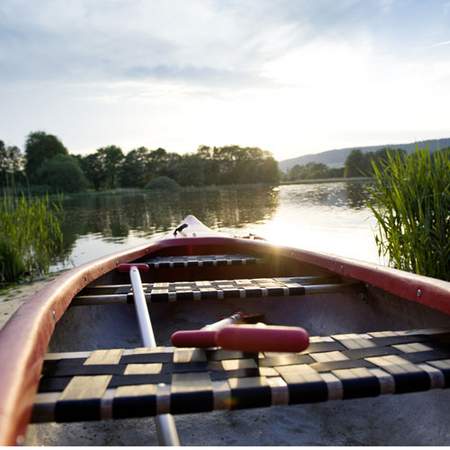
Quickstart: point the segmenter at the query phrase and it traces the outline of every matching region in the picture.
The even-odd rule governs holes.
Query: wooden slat
[[[84,364],[87,365],[93,365],[112,364],[116,364],[120,361],[121,357],[123,351],[121,349],[113,350],[98,350],[93,352],[89,357]]]
[[[96,399],[100,399],[103,395],[112,377],[111,375],[99,375],[97,376],[77,376],[71,379],[70,383],[63,392],[58,401],[71,400]]]

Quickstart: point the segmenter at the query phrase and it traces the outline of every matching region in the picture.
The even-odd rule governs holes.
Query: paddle
[[[216,337],[216,344],[224,349],[231,350],[237,350],[245,352],[300,352],[306,349],[309,344],[309,335],[305,329],[298,327],[276,326],[269,326],[261,323],[256,325],[233,325],[227,326],[217,332]]]
[[[255,315],[247,315],[242,312],[238,312],[230,316],[212,324],[207,325],[199,330],[184,330],[173,333],[171,337],[172,344],[177,347],[192,347],[207,348],[216,346],[216,335],[219,330],[229,325],[245,322],[251,317],[255,317]],[[257,317],[262,316],[258,314]]]
[[[234,318],[235,315],[228,318],[205,327],[199,330],[190,330],[178,331],[171,335],[171,339],[174,346],[181,347],[197,347],[201,348],[220,347],[227,350],[237,350],[247,352],[300,352],[307,348],[309,344],[309,334],[301,327],[270,326],[260,323],[253,325],[236,325],[239,319]]]
[[[142,264],[120,264],[117,268],[118,271],[123,272],[129,271],[133,292],[134,301],[141,335],[144,346],[149,347],[156,347],[156,343],[151,322],[139,271],[145,272],[149,271],[149,265],[140,263]],[[159,441],[161,445],[179,446],[180,443],[174,419],[172,415],[168,414],[162,414],[155,417],[155,422]]]

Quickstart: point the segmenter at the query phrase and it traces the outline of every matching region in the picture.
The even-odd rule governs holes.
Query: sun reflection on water
[[[265,187],[252,188],[242,187],[211,190],[184,191],[174,195],[158,195],[140,192],[109,196],[105,195],[67,199],[64,204],[65,216],[64,230],[65,253],[55,268],[76,266],[105,255],[148,242],[150,238],[166,233],[174,228],[187,214],[193,214],[211,228],[240,236],[252,233],[259,235],[276,244],[335,254],[372,262],[380,263],[374,239],[375,220],[370,211],[365,205],[368,194],[367,184],[343,182],[337,183],[279,186],[275,188]]]
[[[382,264],[386,261],[379,258],[374,238],[377,222],[365,204],[367,197],[367,189],[363,186],[352,183],[332,183],[334,184],[295,185],[281,186],[279,194],[279,206],[271,218],[260,223],[250,224],[245,228],[250,232],[260,236],[276,244],[333,254]]]

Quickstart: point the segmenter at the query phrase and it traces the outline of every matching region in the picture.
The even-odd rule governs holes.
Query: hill
[[[439,149],[450,147],[450,138],[443,138],[439,139],[436,139],[420,141],[404,144],[389,144],[360,147],[354,147],[330,150],[314,154],[309,154],[294,158],[284,160],[279,162],[280,170],[287,171],[295,165],[304,165],[311,162],[322,163],[332,167],[340,167],[344,166],[346,158],[352,150],[358,149],[365,153],[368,152],[372,152],[387,147],[403,149],[409,153],[415,150],[416,146],[422,147],[428,147],[432,152]]]

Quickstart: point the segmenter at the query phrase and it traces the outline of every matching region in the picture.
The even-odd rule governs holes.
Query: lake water
[[[245,187],[210,190],[183,191],[176,194],[159,194],[140,192],[78,196],[65,199],[63,204],[65,213],[63,227],[65,247],[64,257],[54,266],[53,270],[72,267],[122,249],[129,248],[146,242],[151,238],[171,230],[188,214],[193,214],[211,228],[239,235],[254,233],[275,243],[335,254],[372,262],[380,263],[374,239],[376,224],[374,217],[365,205],[369,184],[358,182],[330,183],[280,186],[276,188],[263,187],[253,188]]]

